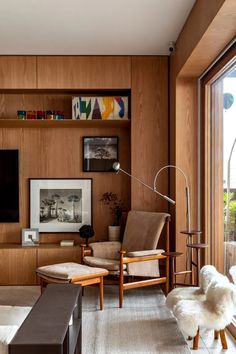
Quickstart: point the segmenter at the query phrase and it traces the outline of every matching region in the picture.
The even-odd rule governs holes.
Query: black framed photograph
[[[118,154],[118,136],[91,136],[87,137],[83,137],[83,172],[115,172],[112,166],[119,159]]]
[[[80,178],[82,179],[30,179],[30,228],[39,228],[39,232],[78,232],[80,227],[85,224],[92,225],[92,178],[86,179]]]
[[[26,229],[22,229],[22,246],[38,246],[39,244],[39,230],[36,228],[28,229],[24,228]]]

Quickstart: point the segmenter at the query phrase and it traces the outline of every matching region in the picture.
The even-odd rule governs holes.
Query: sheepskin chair
[[[180,329],[186,334],[191,337],[194,337],[193,345],[193,349],[198,349],[199,333],[199,328],[204,327],[208,329],[212,329],[219,332],[223,349],[227,349],[227,344],[224,331],[225,327],[230,324],[233,317],[236,311],[236,287],[233,283],[221,282],[215,280],[210,283],[207,289],[206,296],[206,300],[202,301],[194,300],[180,300],[176,305],[173,312],[177,319]]]
[[[173,289],[168,295],[166,299],[166,304],[172,311],[179,300],[193,300],[204,301],[206,298],[206,292],[208,287],[212,280],[224,281],[229,283],[228,278],[217,271],[215,267],[211,265],[206,265],[201,268],[199,276],[200,282],[200,287],[195,287],[191,286],[187,287],[181,287]]]
[[[234,283],[235,285],[236,283],[236,265],[232,266],[229,270],[229,272],[231,276]]]

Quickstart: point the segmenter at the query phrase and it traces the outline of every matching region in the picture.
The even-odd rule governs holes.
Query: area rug
[[[109,285],[105,287],[104,310],[99,312],[99,305],[98,290],[94,287],[86,287],[83,299],[82,347],[83,349],[83,354],[117,354],[154,353],[161,354],[170,353],[182,354],[191,352],[182,334],[178,328],[176,321],[172,314],[165,305],[165,298],[161,290],[156,287],[149,287],[129,290],[125,292],[124,301],[124,308],[118,309],[118,286],[113,286]]]
[[[178,328],[176,321],[171,313],[165,305],[165,298],[161,290],[155,286],[130,290],[125,292],[124,299],[124,308],[118,309],[118,286],[110,285],[106,285],[104,291],[104,311],[99,311],[99,299],[97,287],[85,287],[82,302],[82,354],[143,354],[147,353],[152,354],[183,354],[191,352],[182,334]],[[40,287],[36,286],[0,286],[0,305],[32,306],[37,300],[40,295]]]

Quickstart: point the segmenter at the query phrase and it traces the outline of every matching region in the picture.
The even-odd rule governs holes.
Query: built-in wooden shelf
[[[28,120],[6,119],[0,119],[0,128],[104,128],[130,128],[130,119],[128,120],[74,120],[70,119],[58,120]]]

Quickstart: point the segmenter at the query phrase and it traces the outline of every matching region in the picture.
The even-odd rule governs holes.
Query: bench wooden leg
[[[224,329],[219,331],[220,335],[221,342],[222,344],[222,348],[224,349],[228,349],[227,342],[225,335],[225,333]]]
[[[103,280],[103,276],[101,276],[100,279],[99,287],[100,299],[100,310],[103,310],[104,300],[104,293]]]
[[[215,330],[214,333],[214,338],[216,341],[219,337],[219,332]]]

